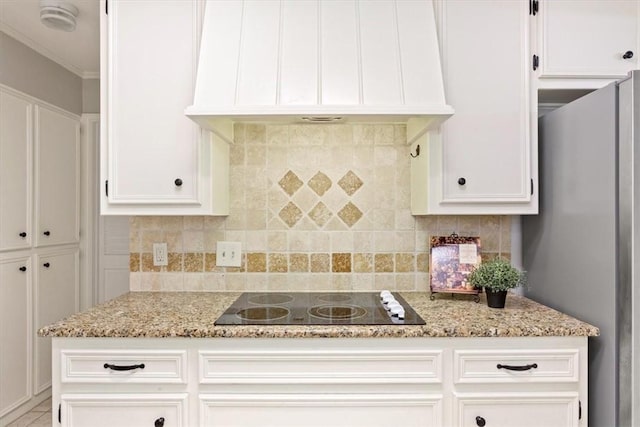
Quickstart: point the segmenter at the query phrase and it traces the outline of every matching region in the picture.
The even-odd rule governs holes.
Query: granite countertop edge
[[[241,292],[132,292],[39,329],[38,335],[47,337],[90,338],[405,338],[428,337],[540,337],[563,336],[599,336],[598,328],[521,296],[510,294],[505,309],[494,309],[487,307],[483,296],[477,304],[469,296],[437,294],[433,301],[426,292],[399,292],[427,323],[423,326],[407,325],[296,325],[287,326],[273,325],[238,325],[214,326],[214,322],[238,296]]]

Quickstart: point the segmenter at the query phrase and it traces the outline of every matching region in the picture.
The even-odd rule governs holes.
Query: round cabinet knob
[[[161,418],[156,419],[154,423],[154,427],[163,427],[164,425],[165,420],[162,416]]]
[[[622,58],[625,59],[629,59],[633,58],[634,54],[632,51],[627,51],[623,54]]]
[[[23,266],[19,267],[19,269],[21,272],[25,272],[27,269],[27,267],[26,266]]]
[[[176,180],[175,178],[174,184],[178,187],[182,186],[183,182],[182,179],[178,178]]]
[[[18,234],[20,235],[19,236],[23,238],[26,238],[27,234],[26,232],[22,232]]]
[[[50,267],[50,263],[48,262],[47,262],[42,265],[46,268],[49,268]]]
[[[51,232],[47,230],[48,231],[44,231],[43,234],[46,236],[50,236],[51,234]]]
[[[479,427],[484,427],[486,425],[486,421],[483,417],[477,416],[476,419],[476,425]]]
[[[457,182],[461,186],[466,184],[466,179],[464,177],[460,177]]]

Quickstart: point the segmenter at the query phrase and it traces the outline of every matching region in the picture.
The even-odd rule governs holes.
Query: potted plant
[[[483,262],[472,271],[468,278],[469,283],[480,288],[484,288],[487,296],[487,303],[489,307],[496,308],[504,308],[506,299],[507,291],[525,283],[525,274],[512,266],[508,260],[499,257],[492,260]]]

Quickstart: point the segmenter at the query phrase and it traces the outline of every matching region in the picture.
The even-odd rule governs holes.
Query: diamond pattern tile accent
[[[303,217],[303,213],[293,202],[289,202],[284,208],[280,210],[279,215],[282,220],[291,228]]]
[[[289,170],[281,179],[278,183],[283,190],[290,196],[291,196],[297,191],[301,188],[304,183],[300,180],[296,174]]]
[[[360,220],[363,214],[353,203],[349,202],[339,211],[337,215],[341,218],[344,223],[351,227]]]
[[[309,186],[318,196],[322,196],[332,185],[332,181],[328,176],[323,173],[319,171],[307,182]]]
[[[321,227],[325,225],[333,215],[331,211],[327,207],[324,203],[318,202],[312,210],[308,214],[311,219],[319,226]]]
[[[351,196],[361,188],[363,184],[362,180],[354,173],[352,171],[348,171],[338,182],[338,185],[344,190],[347,195]]]

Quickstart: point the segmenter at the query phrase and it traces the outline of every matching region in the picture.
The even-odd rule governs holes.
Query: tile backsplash
[[[406,143],[405,125],[235,125],[236,140],[230,151],[230,215],[226,217],[177,216],[167,217],[131,217],[130,222],[130,286],[132,291],[248,291],[377,290],[379,289],[428,291],[428,244],[430,236],[452,234],[480,236],[484,256],[510,256],[510,216],[441,216],[415,217],[410,214],[410,148]],[[242,267],[216,267],[216,241],[242,242]],[[165,241],[168,246],[168,266],[153,267],[152,244]]]

